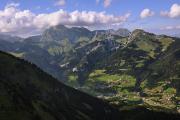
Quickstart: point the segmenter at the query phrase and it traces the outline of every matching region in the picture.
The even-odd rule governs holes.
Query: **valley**
[[[144,107],[153,110],[174,113],[180,113],[180,48],[180,38],[171,37],[164,35],[157,35],[138,29],[131,32],[126,29],[112,30],[99,30],[91,31],[85,28],[80,28],[76,27],[68,28],[62,25],[58,25],[45,30],[42,35],[34,36],[28,38],[17,40],[12,43],[0,36],[0,50],[7,52],[15,56],[35,64],[43,70],[67,85],[98,98],[104,100],[120,110],[127,110],[139,107]]]
[[[57,80],[43,71],[35,65],[22,59],[20,59],[4,52],[0,51],[0,110],[0,114],[1,120],[97,120],[101,119],[106,120],[140,120],[169,119],[176,120],[180,118],[179,114],[154,111],[147,109],[144,107],[138,107],[131,109],[127,110],[120,110],[110,105],[106,102],[84,93],[67,86]]]

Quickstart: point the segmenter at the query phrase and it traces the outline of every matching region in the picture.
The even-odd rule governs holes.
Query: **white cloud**
[[[55,4],[57,6],[64,6],[66,3],[66,1],[64,0],[57,0]]]
[[[1,29],[0,27],[0,32],[11,32],[9,31],[13,32],[14,31],[19,30],[19,28],[23,29],[32,27],[33,26],[32,22],[35,16],[36,15],[32,13],[28,10],[21,11],[16,8],[16,6],[13,6],[8,4],[3,11],[0,11],[0,23]]]
[[[104,0],[104,7],[109,7],[111,4],[112,0]]]
[[[147,9],[142,10],[141,14],[140,15],[140,16],[142,19],[153,16],[154,14],[154,12],[149,9],[145,8]]]
[[[162,16],[166,16],[171,18],[175,18],[180,17],[180,4],[173,4],[170,9],[169,11],[162,11],[161,14]]]
[[[96,28],[100,26],[104,26],[119,25],[123,23],[129,18],[130,14],[128,13],[122,16],[115,16],[111,14],[107,14],[106,12],[84,11],[77,11],[69,12],[62,10],[63,9],[51,13],[47,13],[37,14],[34,13],[29,10],[21,10],[16,6],[8,5],[3,9],[5,10],[0,10],[0,32],[10,33],[13,34],[17,35],[32,34],[40,32],[47,28],[51,26],[55,26],[56,25],[61,24],[69,26],[79,26],[83,27]]]

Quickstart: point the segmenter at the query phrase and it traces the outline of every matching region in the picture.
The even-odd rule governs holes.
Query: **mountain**
[[[83,40],[83,39],[88,40],[90,41],[95,35],[100,33],[101,34],[105,34],[109,33],[113,35],[124,37],[125,37],[129,36],[130,32],[129,30],[120,28],[121,29],[115,30],[99,30],[91,31],[87,29],[82,27],[80,28],[81,27],[77,27],[67,28],[66,26],[62,25],[59,25],[51,27],[43,32],[42,36],[41,41],[61,41],[66,39],[72,43]]]
[[[128,37],[129,36],[131,32],[127,29],[123,28],[119,28],[118,30],[112,32],[113,35],[115,35],[123,37]]]
[[[60,73],[60,70],[58,66],[58,64],[53,62],[54,60],[53,56],[50,55],[49,52],[44,49],[40,47],[40,43],[38,42],[33,42],[29,37],[26,41],[20,42],[13,42],[3,41],[5,40],[0,41],[0,50],[5,51],[17,57],[25,59],[29,61],[30,62],[34,63],[44,70],[45,71],[51,74],[53,74],[54,77],[59,78],[60,78],[59,71]]]
[[[23,41],[23,38],[22,38],[15,36],[8,35],[0,33],[0,40],[8,41],[9,42],[22,41]]]
[[[77,41],[82,38],[85,37],[88,39],[91,39],[92,35],[93,35],[92,32],[85,28],[78,28],[76,27],[68,28],[63,25],[57,25],[59,26],[55,26],[48,29],[43,32],[42,36],[41,41],[60,41],[66,39],[67,39],[71,42],[73,42]]]
[[[143,106],[149,109],[160,111],[171,112],[175,113],[180,112],[179,99],[180,101],[179,88],[179,60],[178,56],[180,47],[179,38],[171,37],[164,35],[157,35],[138,29],[132,32],[122,29],[126,34],[124,37],[119,30],[99,30],[91,31],[85,28],[69,28],[61,25],[48,28],[42,35],[29,37],[23,41],[18,41],[13,43],[6,41],[0,41],[0,49],[7,52],[36,64],[39,67],[59,80],[70,86],[106,101],[122,110]]]
[[[27,38],[22,41],[15,41],[10,39],[8,40],[4,40],[2,39],[0,43],[0,50],[8,52],[18,57],[24,58],[25,59],[36,64],[37,65],[45,71],[51,74],[55,77],[59,79],[63,78],[64,77],[58,73],[62,73],[62,69],[65,69],[60,67],[68,63],[69,60],[74,59],[73,57],[77,58],[77,56],[74,56],[77,51],[75,50],[94,41],[98,40],[102,40],[106,38],[108,34],[107,35],[108,31],[105,30],[91,31],[85,28],[80,28],[76,27],[68,28],[63,25],[59,25],[50,28],[44,31],[42,35],[34,36]],[[116,39],[120,37],[120,36],[115,35]],[[13,43],[9,41],[14,41]]]
[[[82,75],[80,73],[86,75],[83,79],[83,84],[84,85],[80,84],[80,89],[92,95],[99,97],[108,101],[112,104],[121,108],[122,109],[126,109],[133,106],[139,105],[143,105],[151,109],[158,110],[179,112],[179,87],[180,83],[179,80],[180,76],[179,55],[180,41],[178,38],[174,38],[166,36],[158,36],[154,34],[148,33],[142,30],[134,30],[129,38],[129,42],[124,46],[120,47],[105,57],[96,54],[97,52],[93,53],[97,55],[88,58],[86,63],[82,67],[78,68],[78,72],[74,72],[70,73],[70,85],[74,86],[78,86],[77,84],[81,79]],[[95,60],[93,63],[91,59]],[[99,57],[99,59],[95,58]]]
[[[34,65],[27,62],[23,60],[18,59],[12,56],[2,52],[0,52],[0,87],[0,105],[1,109],[0,115],[2,120],[33,120],[60,120],[64,119],[69,120],[82,120],[86,119],[90,120],[107,119],[113,119],[120,118],[120,115],[117,110],[109,106],[105,103],[97,99],[66,86],[56,80],[49,75],[44,72]]]
[[[34,65],[23,60],[12,56],[3,52],[0,52],[0,112],[1,120],[73,120],[97,120],[101,119],[106,120],[119,120],[117,119],[126,120],[141,120],[148,119],[146,120],[163,119],[179,119],[180,117],[178,114],[168,114],[160,112],[156,112],[150,111],[144,108],[137,108],[133,110],[118,111],[118,110],[110,106],[106,103],[102,101],[78,91],[63,84],[59,82],[51,76],[47,74]]]

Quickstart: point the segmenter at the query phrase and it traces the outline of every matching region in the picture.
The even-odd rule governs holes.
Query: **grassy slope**
[[[176,120],[180,118],[180,116],[176,114],[167,114],[160,112],[155,112],[148,110],[144,108],[138,108],[130,110],[127,110],[119,112],[102,101],[90,96],[75,90],[60,83],[56,80],[47,74],[42,71],[34,65],[26,62],[26,61],[18,59],[12,56],[2,52],[0,52],[0,110],[0,114],[1,120],[101,120],[146,120],[156,120],[154,119],[162,120],[166,119],[172,120]]]
[[[145,105],[153,109],[169,111],[179,111],[178,99],[179,101],[179,79],[178,75],[180,70],[179,69],[179,60],[175,54],[179,54],[179,48],[180,44],[178,39],[169,37],[165,36],[156,36],[152,34],[135,31],[133,41],[126,48],[118,50],[117,52],[112,53],[112,55],[106,58],[99,61],[95,64],[96,68],[89,75],[83,87],[79,88],[82,90],[96,96],[103,97],[101,98],[106,99],[111,103],[117,105],[122,109],[122,106]],[[75,81],[79,78],[75,75],[74,79],[71,79],[70,85],[77,87],[79,82]],[[102,67],[104,64],[104,68]]]
[[[64,119],[71,120],[81,120],[88,119],[86,120],[110,119],[114,119],[120,117],[120,115],[117,110],[113,109],[103,102],[97,99],[68,87],[60,83],[56,80],[42,71],[34,65],[28,63],[22,60],[16,58],[5,53],[0,52],[0,108],[0,112],[1,120],[66,120]]]

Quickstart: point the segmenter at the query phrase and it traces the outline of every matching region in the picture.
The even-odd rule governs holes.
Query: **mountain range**
[[[0,51],[0,109],[0,114],[1,120],[100,120],[142,120],[167,119],[176,120],[180,118],[180,115],[161,112],[155,112],[142,107],[136,108],[137,109],[119,111],[119,110],[109,105],[105,102],[96,98],[76,90],[63,84],[51,76],[44,72],[39,68],[37,66],[22,59],[17,58],[9,54]]]
[[[15,56],[28,61],[37,65],[37,66],[57,79],[67,85],[101,99],[107,102],[120,110],[128,110],[135,109],[142,106],[151,110],[175,113],[180,113],[180,48],[180,39],[175,37],[171,37],[164,35],[157,35],[138,29],[131,32],[126,29],[112,30],[99,30],[91,31],[85,28],[74,27],[70,28],[62,25],[57,25],[46,30],[40,35],[18,40],[14,38],[8,40],[0,36],[0,50],[7,52]]]

